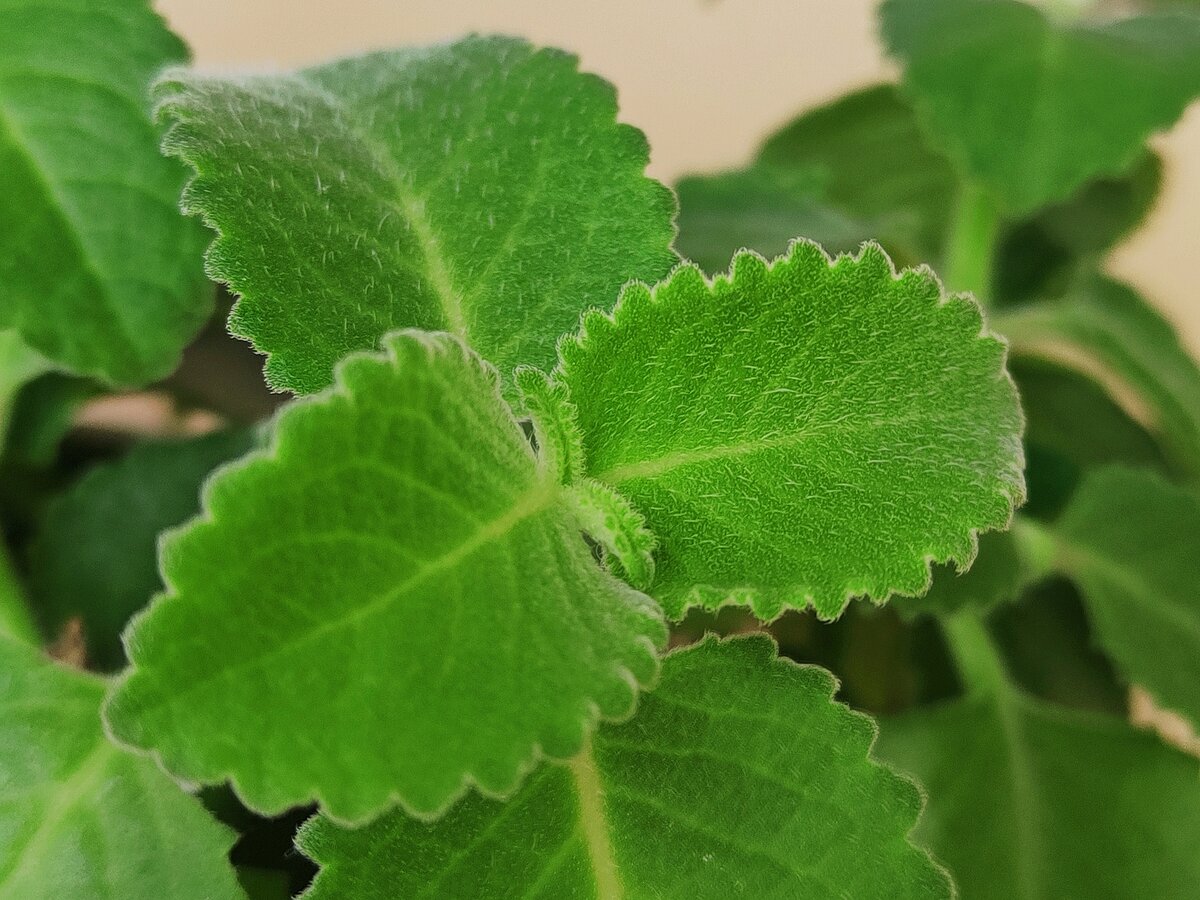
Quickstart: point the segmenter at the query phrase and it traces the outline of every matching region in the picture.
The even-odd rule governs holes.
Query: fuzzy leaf
[[[1155,736],[1135,730],[1121,719],[1052,707],[1005,684],[998,693],[982,692],[882,723],[879,756],[919,779],[927,794],[926,808],[916,834],[949,869],[964,898],[983,900],[1043,900],[1072,897],[1107,900],[1191,898],[1200,879],[1200,785],[1196,761],[1161,744]]]
[[[194,439],[143,444],[116,462],[100,464],[48,506],[31,549],[31,589],[48,636],[53,638],[71,617],[81,616],[89,666],[106,670],[119,669],[125,660],[119,637],[129,617],[147,603],[162,587],[157,568],[157,539],[160,532],[196,515],[200,484],[216,466],[251,449],[253,432],[231,431]]]
[[[1082,372],[1099,382],[1127,414],[1157,437],[1176,472],[1194,480],[1200,479],[1200,369],[1182,346],[1174,328],[1135,292],[1125,285],[1098,276],[1082,284],[1065,301],[1022,306],[993,318],[994,328],[1012,341],[1014,356],[1046,359]]]
[[[0,0],[0,251],[0,328],[15,328],[29,345],[62,366],[120,384],[143,383],[166,374],[177,363],[181,350],[209,313],[212,295],[200,266],[204,231],[180,216],[177,204],[185,173],[179,163],[160,157],[146,93],[151,78],[164,65],[186,59],[186,50],[144,0]]]
[[[431,827],[394,811],[361,830],[347,831],[320,817],[301,830],[300,847],[324,866],[306,900],[330,898],[457,897],[617,897],[661,900],[745,897],[935,898],[952,896],[947,877],[906,838],[921,805],[915,787],[867,758],[875,730],[870,720],[830,701],[835,683],[825,670],[777,659],[771,640],[758,636],[720,642],[711,638],[666,657],[661,685],[644,699],[633,721],[601,727],[588,753],[565,766],[545,765],[507,805],[472,796]]]
[[[0,636],[0,900],[60,900],[64,898],[114,897],[123,900],[211,900],[244,897],[226,857],[235,835],[212,820],[195,799],[187,795],[149,761],[122,752],[106,740],[98,714],[105,684],[99,678],[52,663],[33,649]]]
[[[172,535],[161,551],[167,591],[125,636],[132,667],[110,697],[106,718],[118,740],[155,751],[169,771],[189,781],[214,782],[228,778],[250,807],[271,813],[316,798],[337,819],[362,822],[398,801],[418,815],[438,814],[472,782],[492,796],[510,793],[541,752],[563,759],[576,753],[596,718],[628,716],[638,687],[654,679],[664,630],[653,602],[598,567],[581,535],[581,523],[553,467],[538,463],[516,419],[500,397],[498,373],[451,335],[401,331],[385,340],[386,354],[356,354],[340,366],[336,389],[290,407],[278,418],[273,446],[221,471],[205,488],[204,517]]]
[[[613,314],[589,313],[578,336],[563,343],[559,375],[569,386],[577,408],[589,475],[620,490],[645,517],[659,544],[654,592],[672,618],[693,604],[749,603],[765,619],[811,602],[824,617],[835,617],[856,594],[882,601],[892,592],[919,594],[929,585],[929,561],[970,563],[975,554],[975,531],[1004,527],[1023,495],[1021,417],[1014,387],[1004,368],[1004,345],[987,334],[974,301],[946,296],[928,269],[896,274],[878,246],[832,261],[815,244],[799,242],[771,265],[751,253],[736,256],[730,274],[708,283],[695,267],[684,266],[653,290],[636,284],[626,288]]]
[[[334,364],[352,350],[375,348],[386,331],[409,326],[451,331],[466,339],[506,375],[516,364],[552,365],[556,341],[589,305],[609,307],[628,278],[658,279],[672,266],[674,199],[663,186],[643,176],[648,152],[644,136],[631,126],[616,124],[615,92],[604,80],[577,72],[575,57],[508,38],[472,37],[452,44],[372,54],[280,76],[225,78],[179,72],[160,85],[161,109],[174,123],[164,147],[197,170],[185,203],[220,232],[208,256],[209,272],[243,297],[231,316],[231,329],[270,356],[266,375],[274,386],[304,393],[328,386]]]
[[[887,0],[881,8],[882,31],[889,49],[905,66],[905,82],[931,138],[953,159],[966,177],[986,185],[1012,213],[1023,213],[1068,196],[1091,177],[1124,172],[1135,162],[1148,135],[1172,125],[1200,90],[1200,16],[1184,13],[1149,14],[1115,21],[1060,22],[1020,0]]]
[[[1200,724],[1200,513],[1200,501],[1194,493],[1172,485],[1151,472],[1111,467],[1088,475],[1058,525],[1060,568],[1079,584],[1100,642],[1127,679],[1148,689],[1159,702],[1188,716],[1193,723]]]

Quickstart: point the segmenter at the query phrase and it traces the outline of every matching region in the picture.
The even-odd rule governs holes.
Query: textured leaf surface
[[[895,275],[884,252],[870,244],[859,257],[830,260],[816,245],[797,241],[787,256],[768,264],[752,253],[736,256],[730,274],[708,283],[696,268],[684,266],[653,290],[637,284],[626,289],[613,315],[590,313],[578,337],[563,343],[560,376],[569,386],[579,414],[589,474],[614,486],[640,510],[659,542],[654,593],[674,618],[690,604],[750,603],[763,618],[812,603],[823,616],[836,616],[851,596],[866,595],[882,602],[892,591],[917,595],[929,585],[929,561],[969,563],[975,552],[975,531],[1004,527],[1023,494],[1021,418],[1013,385],[1004,368],[1004,345],[983,331],[978,307],[966,297],[946,298],[927,269]]]
[[[1097,381],[1129,415],[1157,437],[1176,471],[1194,480],[1200,478],[1200,370],[1184,348],[1172,326],[1128,286],[1097,276],[1083,284],[1064,301],[1018,307],[993,319],[993,327],[1012,341],[1014,355],[1047,359],[1082,372]]]
[[[1099,640],[1129,681],[1147,688],[1161,704],[1186,714],[1193,723],[1200,723],[1200,501],[1194,493],[1172,485],[1153,473],[1115,467],[1099,470],[1085,479],[1059,524],[1058,534],[1062,543],[1060,567],[1080,585]]]
[[[231,431],[185,441],[168,441],[141,445],[119,461],[99,465],[48,507],[30,554],[31,587],[48,636],[56,636],[65,622],[78,615],[82,620],[89,666],[109,670],[119,668],[125,659],[119,637],[128,619],[162,589],[157,563],[157,539],[160,531],[183,522],[197,513],[200,484],[216,466],[251,449],[253,432]]]
[[[867,758],[875,730],[869,720],[830,700],[835,682],[826,671],[777,659],[767,637],[718,641],[711,639],[666,657],[661,685],[644,699],[633,721],[601,727],[588,754],[567,766],[545,765],[507,805],[471,796],[436,824],[423,824],[394,811],[361,830],[348,831],[318,817],[301,831],[300,846],[324,866],[307,898],[463,897],[492,898],[530,897],[679,898],[778,897],[932,898],[952,895],[947,878],[907,837],[921,804],[915,787]]]
[[[119,740],[156,751],[169,771],[189,780],[213,782],[229,778],[248,805],[271,813],[314,798],[341,820],[364,820],[397,800],[419,815],[439,812],[472,781],[489,794],[508,794],[541,752],[561,759],[575,754],[596,716],[621,717],[632,711],[637,686],[653,679],[664,630],[652,602],[597,566],[580,534],[581,523],[553,468],[541,465],[500,394],[496,372],[450,335],[403,331],[386,340],[387,355],[358,354],[342,365],[336,390],[291,406],[277,421],[274,446],[217,475],[205,488],[205,517],[173,535],[162,551],[166,594],[132,628],[125,639],[133,668],[111,696],[106,717]]]
[[[1056,897],[1189,899],[1200,880],[1200,857],[1194,851],[1200,836],[1200,781],[1197,761],[1161,744],[1155,736],[1135,730],[1120,719],[1052,707],[1004,683],[994,691],[973,691],[960,700],[881,723],[880,757],[918,778],[928,797],[917,835],[949,869],[963,897],[1002,900],[1049,900]]]
[[[118,383],[140,383],[168,373],[210,309],[211,295],[200,267],[204,231],[179,215],[178,204],[184,170],[178,163],[161,157],[146,94],[151,77],[163,66],[187,57],[182,43],[169,32],[145,0],[0,0],[0,251],[0,328],[15,328],[32,347],[66,367]]]
[[[887,0],[881,10],[883,36],[891,52],[905,64],[905,82],[932,139],[952,158],[966,176],[988,186],[1012,213],[1021,213],[1066,197],[1090,177],[1121,172],[1133,164],[1147,135],[1170,126],[1200,91],[1200,16],[1183,13],[1150,14],[1114,21],[1059,22],[1020,0]]]
[[[105,739],[98,716],[105,685],[98,678],[51,663],[34,650],[0,636],[0,897],[4,900],[40,900],[111,897],[126,900],[214,900],[243,897],[226,856],[235,836],[212,820],[195,799],[187,795],[149,761],[122,752]]]
[[[221,233],[209,253],[209,272],[242,296],[230,326],[269,356],[267,376],[276,387],[307,393],[329,385],[334,364],[352,350],[375,348],[383,334],[396,327],[443,329],[460,335],[506,374],[516,364],[552,365],[556,341],[588,306],[610,307],[627,279],[656,280],[672,266],[674,200],[663,186],[643,176],[648,147],[639,130],[616,123],[616,101],[611,85],[577,71],[575,57],[510,39],[473,37],[450,45],[372,54],[282,76],[230,79],[178,73],[159,88],[164,112],[174,123],[164,147],[197,170],[185,203]]]

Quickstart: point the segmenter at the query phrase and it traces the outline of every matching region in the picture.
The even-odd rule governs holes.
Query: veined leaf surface
[[[619,489],[643,515],[659,542],[654,595],[674,618],[692,604],[748,603],[764,619],[810,603],[826,618],[838,615],[850,597],[865,595],[882,602],[893,592],[917,595],[929,585],[929,561],[969,563],[975,556],[975,532],[1005,527],[1024,493],[1020,408],[1004,363],[1005,346],[986,332],[976,303],[962,296],[947,298],[928,269],[895,273],[885,253],[871,244],[857,257],[829,259],[816,244],[799,242],[772,264],[749,252],[736,257],[729,274],[709,282],[695,267],[683,266],[657,287],[629,286],[612,315],[590,312],[576,338],[563,342],[559,376],[568,384],[578,411],[588,474]]]
[[[208,255],[209,273],[242,296],[231,317],[231,329],[268,355],[267,377],[276,387],[306,394],[329,385],[334,364],[351,351],[375,348],[385,333],[400,326],[447,330],[464,338],[507,377],[516,364],[551,366],[556,342],[589,306],[611,307],[623,282],[634,278],[656,280],[673,266],[674,199],[666,188],[642,175],[649,153],[642,133],[617,121],[613,87],[577,70],[575,57],[508,38],[474,36],[452,44],[370,54],[284,75],[232,78],[177,72],[160,85],[161,110],[173,123],[164,147],[196,169],[185,204],[220,232]]]
[[[30,346],[64,367],[111,382],[136,385],[167,374],[177,362],[182,348],[210,311],[212,294],[201,269],[204,230],[180,215],[178,206],[185,168],[160,155],[146,90],[159,68],[186,59],[186,50],[144,0],[0,0],[0,329],[13,327]]]
[[[397,801],[421,816],[439,813],[472,782],[491,795],[509,794],[542,752],[559,759],[575,755],[596,718],[628,716],[638,688],[654,680],[664,629],[654,603],[598,566],[582,537],[580,517],[555,468],[540,464],[499,391],[498,373],[451,335],[401,331],[385,340],[386,354],[357,354],[341,365],[335,390],[292,405],[278,418],[272,449],[223,470],[205,488],[205,517],[175,533],[162,550],[162,569],[168,590],[126,634],[131,669],[110,698],[106,716],[117,738],[158,753],[168,770],[191,781],[214,782],[229,778],[247,804],[269,813],[315,799],[340,821],[364,821]]]
[[[301,829],[300,847],[324,866],[305,900],[350,897],[366,900],[402,897],[544,898],[583,897],[634,900],[722,900],[729,897],[949,898],[952,893],[946,875],[906,838],[921,806],[916,788],[867,758],[875,730],[869,720],[830,700],[835,683],[825,670],[777,659],[770,639],[759,636],[719,642],[711,638],[666,657],[661,685],[645,697],[634,720],[600,728],[586,754],[565,765],[544,765],[507,804],[471,796],[437,823],[424,824],[395,811],[359,830],[347,830],[319,817]]]
[[[219,900],[244,897],[226,857],[235,835],[211,819],[198,802],[184,793],[149,760],[137,758],[112,745],[103,733],[98,712],[105,688],[100,678],[50,662],[37,650],[0,635],[0,899],[5,900],[60,900],[64,898],[120,897],[124,900]]]

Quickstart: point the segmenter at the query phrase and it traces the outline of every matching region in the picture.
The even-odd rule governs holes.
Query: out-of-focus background
[[[745,162],[763,135],[801,111],[850,89],[894,76],[894,68],[882,54],[875,27],[873,0],[439,0],[159,0],[157,7],[191,46],[199,66],[257,70],[287,68],[370,49],[438,41],[474,31],[516,34],[579,53],[584,68],[604,76],[618,87],[623,119],[645,130],[652,148],[651,174],[670,183],[684,173],[715,170]],[[1166,161],[1166,189],[1149,223],[1118,251],[1110,268],[1142,289],[1181,328],[1192,351],[1200,356],[1200,104],[1196,104],[1170,134],[1156,142]]]

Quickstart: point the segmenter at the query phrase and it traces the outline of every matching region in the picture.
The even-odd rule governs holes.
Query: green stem
[[[1009,692],[1011,685],[1006,667],[981,617],[972,610],[963,610],[942,620],[944,634],[967,691],[1002,697]]]
[[[993,257],[1000,224],[999,212],[995,202],[985,191],[965,181],[961,187],[947,243],[945,268],[943,274],[947,287],[954,291],[971,291],[982,304],[988,299],[991,289]]]

